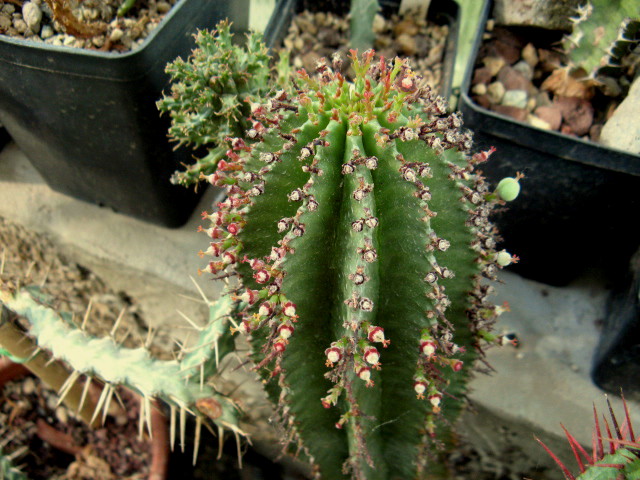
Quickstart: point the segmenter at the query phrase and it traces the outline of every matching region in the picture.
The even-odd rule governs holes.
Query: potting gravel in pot
[[[391,60],[397,56],[409,59],[413,68],[431,88],[447,97],[449,92],[455,54],[455,40],[458,28],[458,6],[454,1],[433,2],[427,12],[411,10],[400,13],[400,1],[382,1],[373,19],[370,44],[359,49],[374,48],[377,55]],[[265,32],[267,44],[277,51],[282,50],[288,53],[293,68],[313,71],[320,58],[330,58],[336,53],[346,59],[351,48],[357,47],[352,36],[352,17],[351,9],[355,8],[356,2],[312,2],[289,0],[280,3],[278,15],[273,17]],[[346,71],[347,61],[344,73],[348,78],[353,79],[353,72]],[[356,15],[365,14],[357,10]]]
[[[474,132],[474,139],[484,148],[496,146],[495,159],[484,172],[493,183],[515,170],[523,173],[522,194],[507,210],[496,215],[505,247],[519,252],[523,261],[510,268],[528,277],[555,285],[563,285],[591,269],[614,281],[624,276],[630,256],[638,246],[638,238],[629,231],[627,214],[640,206],[636,192],[640,186],[640,145],[636,136],[638,116],[629,112],[629,107],[639,100],[640,82],[636,80],[640,58],[637,43],[628,42],[630,47],[616,61],[617,67],[596,69],[585,60],[577,63],[575,50],[569,47],[579,35],[578,28],[586,29],[587,22],[570,21],[569,17],[579,13],[570,2],[563,2],[564,15],[550,1],[547,8],[556,16],[534,9],[526,16],[508,1],[488,2],[484,16],[478,23],[473,58],[468,66],[459,104],[466,126]],[[598,59],[604,55],[604,47],[589,48]]]
[[[227,17],[241,30],[248,19],[248,1],[222,2],[211,0],[196,0],[123,2],[118,0],[73,2],[59,0],[0,1],[0,121],[51,188],[62,193],[150,222],[170,227],[180,226],[189,218],[199,199],[193,192],[170,183],[171,173],[183,163],[190,162],[191,154],[185,150],[176,151],[167,138],[168,119],[159,116],[155,103],[170,80],[164,69],[167,63],[178,56],[188,56],[191,46],[191,36],[199,28],[209,28]]]

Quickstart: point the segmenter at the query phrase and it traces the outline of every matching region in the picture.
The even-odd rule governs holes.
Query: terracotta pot
[[[169,432],[167,419],[159,406],[155,404],[156,408],[152,408],[151,419],[153,436],[150,440],[152,457],[147,480],[164,480],[168,478],[169,457],[170,453],[169,446]],[[40,418],[37,423],[38,436],[55,448],[72,455],[78,455],[83,448],[75,444],[69,435],[57,430]],[[21,378],[32,373],[21,364],[15,363],[3,356],[0,360],[0,390],[4,387],[5,383]],[[100,387],[94,383],[90,395],[98,398],[100,394]]]

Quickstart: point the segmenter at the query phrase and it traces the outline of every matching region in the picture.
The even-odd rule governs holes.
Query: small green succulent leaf
[[[375,38],[375,34],[373,30],[373,24],[374,18],[380,8],[379,4],[377,0],[351,0],[350,21],[350,48],[357,49],[360,53],[372,48]]]

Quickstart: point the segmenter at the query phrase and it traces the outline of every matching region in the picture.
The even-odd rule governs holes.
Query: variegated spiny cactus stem
[[[519,177],[506,180],[497,192],[491,192],[481,176],[473,173],[474,166],[486,160],[491,152],[466,155],[471,146],[470,134],[462,133],[459,116],[446,114],[444,101],[431,93],[403,60],[372,62],[373,51],[366,52],[360,60],[351,52],[356,81],[349,84],[338,72],[340,59],[334,58],[332,68],[322,61],[316,77],[298,71],[295,96],[280,91],[267,104],[254,106],[249,140],[231,139],[228,157],[207,180],[227,189],[228,196],[213,213],[202,214],[212,225],[202,229],[214,241],[204,254],[216,257],[203,270],[222,278],[237,275],[240,281],[235,296],[242,314],[237,330],[251,335],[255,359],[289,436],[306,454],[322,478],[342,478],[349,473],[356,478],[413,478],[420,467],[419,446],[440,430],[435,420],[446,417],[442,429],[458,414],[472,362],[482,351],[481,340],[502,341],[490,332],[496,316],[504,309],[486,301],[492,287],[481,282],[484,278],[495,279],[497,269],[518,259],[505,252],[495,252],[495,230],[488,218],[492,206],[517,194]]]

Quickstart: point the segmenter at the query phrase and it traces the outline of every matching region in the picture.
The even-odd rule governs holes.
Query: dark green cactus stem
[[[260,33],[250,33],[244,46],[233,45],[229,22],[221,22],[213,32],[199,31],[195,37],[197,47],[186,61],[179,58],[167,66],[166,71],[171,77],[173,83],[170,93],[157,103],[160,112],[168,112],[171,117],[170,138],[177,143],[176,149],[182,145],[207,148],[209,153],[192,165],[185,165],[186,170],[174,174],[171,182],[185,186],[199,182],[201,173],[207,175],[216,170],[218,162],[226,155],[224,146],[226,137],[242,136],[251,126],[249,119],[251,102],[262,102],[270,87],[270,59]]]
[[[563,46],[569,55],[570,67],[583,69],[587,76],[594,78],[600,73],[610,73],[620,68],[622,58],[636,46],[640,40],[640,6],[636,0],[591,0],[578,8],[576,16],[572,18],[573,24],[572,34],[565,37]]]
[[[253,142],[233,138],[226,165],[207,178],[212,184],[227,187],[228,197],[212,214],[203,214],[212,226],[203,229],[213,240],[206,253],[217,257],[203,269],[222,278],[237,274],[241,282],[236,293],[243,320],[237,329],[251,335],[255,358],[287,433],[285,438],[304,452],[319,478],[410,479],[426,475],[429,453],[450,440],[450,427],[461,410],[473,361],[482,354],[481,340],[501,341],[489,332],[497,314],[504,309],[486,302],[490,287],[480,281],[495,278],[497,269],[517,259],[505,252],[495,253],[494,228],[487,219],[493,205],[503,202],[472,169],[492,152],[469,155],[471,136],[462,132],[458,115],[447,115],[445,102],[431,93],[403,60],[372,62],[373,51],[366,52],[360,61],[352,50],[355,84],[348,83],[338,72],[340,59],[334,58],[332,68],[321,62],[316,77],[298,71],[296,93],[277,92],[269,102],[254,109]]]

